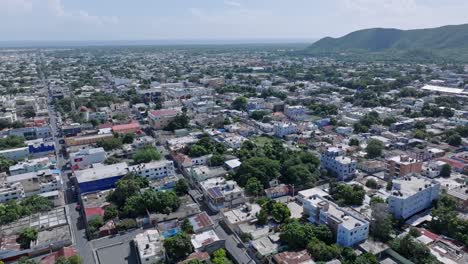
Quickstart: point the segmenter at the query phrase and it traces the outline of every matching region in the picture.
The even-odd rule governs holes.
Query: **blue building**
[[[75,171],[76,180],[81,194],[111,189],[115,187],[116,182],[128,173],[128,166],[126,162],[119,163],[110,165],[99,165],[85,170]]]

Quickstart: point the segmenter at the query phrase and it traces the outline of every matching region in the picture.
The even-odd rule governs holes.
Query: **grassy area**
[[[268,137],[262,136],[258,136],[260,137],[256,137],[252,140],[257,146],[262,147],[267,143],[272,142],[273,139]]]

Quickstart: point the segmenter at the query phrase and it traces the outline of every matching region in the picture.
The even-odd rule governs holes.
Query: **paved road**
[[[93,256],[93,249],[91,243],[87,240],[84,225],[82,222],[80,214],[75,209],[75,205],[77,200],[74,192],[71,188],[72,184],[68,177],[68,170],[62,170],[64,165],[69,161],[61,155],[61,150],[62,146],[59,141],[62,138],[56,137],[58,130],[57,121],[60,120],[60,114],[55,111],[50,105],[49,107],[50,124],[52,135],[56,148],[57,168],[61,169],[62,171],[61,175],[63,184],[63,191],[68,214],[69,223],[72,233],[74,239],[74,243],[79,255],[83,258],[83,263],[95,264],[95,260]],[[52,98],[49,97],[49,106],[52,102]]]
[[[227,234],[221,226],[218,223],[214,229],[214,230],[218,236],[220,238],[225,240],[225,247],[236,261],[238,264],[242,264],[255,263],[251,258],[246,252],[244,248],[240,245],[241,243],[232,235]]]

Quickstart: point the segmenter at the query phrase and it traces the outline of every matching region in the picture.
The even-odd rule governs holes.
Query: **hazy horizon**
[[[78,1],[68,0],[0,0],[0,33],[2,41],[32,42],[93,41],[165,41],[222,40],[237,43],[241,40],[254,40],[259,41],[272,40],[276,43],[284,41],[295,40],[300,42],[308,40],[316,40],[327,36],[338,37],[356,30],[378,27],[406,29],[427,28],[457,24],[468,23],[465,10],[468,10],[468,0],[447,0],[443,1],[429,0],[339,0],[320,1],[300,0],[285,1],[279,0],[206,0],[195,1],[179,0],[166,1],[156,0],[137,0],[133,1],[115,0],[82,0]]]

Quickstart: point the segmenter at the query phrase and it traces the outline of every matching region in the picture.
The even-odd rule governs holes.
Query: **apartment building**
[[[398,177],[402,177],[408,175],[412,173],[421,173],[422,169],[423,161],[412,158],[407,155],[402,155],[396,156],[390,158],[386,160],[386,164],[385,179],[392,179]]]
[[[420,176],[410,175],[392,181],[393,184],[391,194],[388,199],[389,211],[397,218],[403,218],[405,219],[425,209],[429,208],[434,200],[438,199],[440,190],[440,183]]]
[[[369,231],[369,222],[362,218],[349,212],[330,201],[318,195],[314,195],[303,202],[304,213],[308,216],[308,220],[313,223],[318,225],[321,224],[327,225],[332,231],[336,238],[336,243],[342,246],[351,247],[367,239]]]
[[[199,183],[206,201],[211,210],[217,212],[224,208],[233,208],[237,206],[245,203],[245,199],[244,190],[238,186],[236,182],[231,180],[227,180],[222,177],[217,177],[215,178],[208,179]]]
[[[36,172],[40,170],[44,170],[49,168],[55,164],[55,162],[51,162],[49,158],[48,157],[45,157],[41,158],[23,161],[9,167],[10,176],[11,175],[15,175],[32,172]]]
[[[163,246],[163,242],[164,238],[157,230],[151,229],[136,235],[133,241],[137,252],[138,252],[138,263],[142,264],[146,264],[157,263],[165,261],[165,251]]]
[[[150,111],[148,114],[148,121],[152,128],[156,130],[160,130],[165,128],[171,121],[175,119],[175,118],[179,112],[177,110],[169,109],[161,109],[163,110],[158,110]]]
[[[306,115],[307,109],[305,106],[299,105],[294,106],[286,105],[284,109],[284,114],[289,118],[292,120],[296,121],[300,121],[305,119]]]
[[[284,136],[297,133],[298,129],[297,125],[292,123],[275,123],[273,127],[274,135],[280,138],[284,137]]]
[[[91,148],[89,149],[82,149],[77,152],[71,153],[70,156],[71,166],[73,170],[77,170],[84,169],[95,163],[101,163],[105,161],[107,157],[106,152],[103,148]]]
[[[329,147],[325,152],[321,154],[321,167],[326,169],[334,173],[339,180],[346,180],[350,179],[355,176],[357,165],[357,161],[343,155],[346,153],[342,147]]]
[[[5,202],[11,200],[19,199],[30,196],[42,194],[54,191],[59,191],[62,187],[62,182],[59,170],[43,170],[36,172],[31,172],[12,176],[4,177],[0,179],[0,202]]]
[[[152,180],[166,177],[170,176],[175,175],[175,170],[173,161],[167,160],[162,160],[158,161],[154,161],[149,163],[144,163],[128,167],[128,172],[132,172]]]
[[[68,146],[77,146],[81,145],[94,144],[98,142],[99,141],[111,138],[113,138],[113,134],[111,133],[108,133],[104,134],[98,134],[82,136],[72,137],[65,138],[65,144]]]

